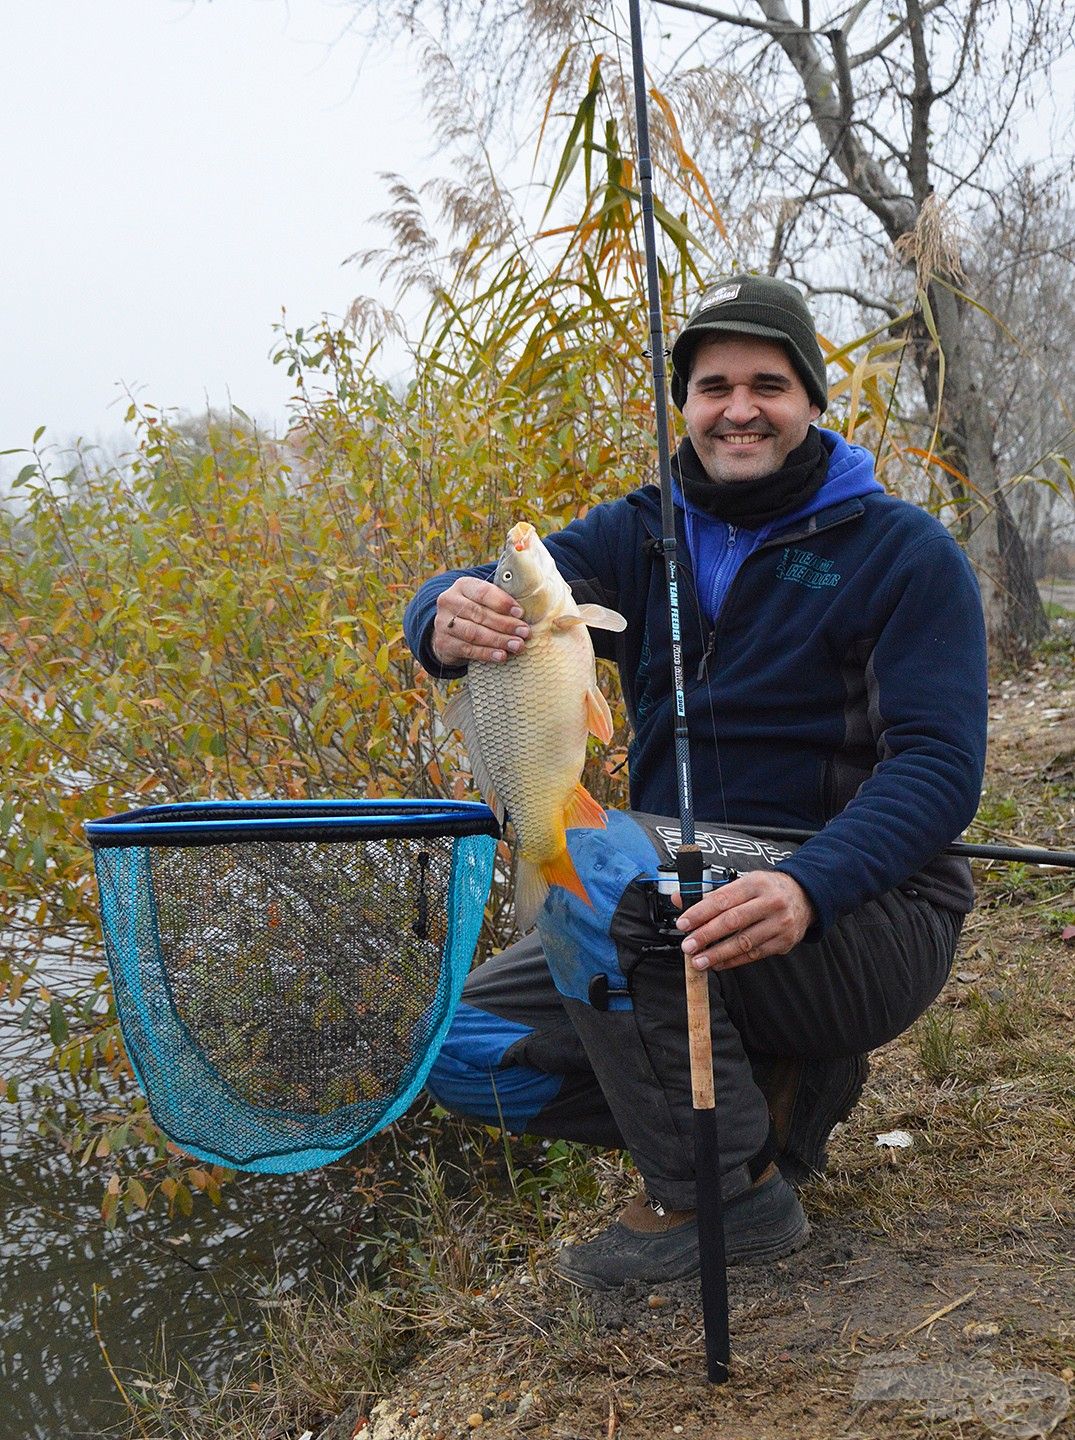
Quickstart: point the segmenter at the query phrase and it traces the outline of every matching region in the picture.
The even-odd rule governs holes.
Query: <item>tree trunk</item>
[[[991,648],[1005,657],[1021,657],[1049,630],[1026,551],[999,482],[994,456],[995,429],[974,380],[957,297],[944,285],[930,284],[929,291],[945,366],[944,394],[940,392],[938,351],[929,343],[915,344],[916,362],[932,412],[940,415],[941,429],[951,461],[967,478],[967,487],[952,486],[961,504],[964,546],[978,573]],[[906,162],[911,195],[900,190],[866,144],[854,118],[853,76],[844,51],[833,44],[834,63],[817,43],[816,35],[796,24],[783,0],[756,0],[779,45],[799,77],[814,127],[853,195],[878,219],[892,244],[916,227],[930,190],[929,111],[934,98],[923,39],[920,5],[908,0],[909,32],[915,55],[916,88],[911,98],[911,131]],[[917,338],[930,339],[923,325]]]
[[[934,283],[929,288],[929,300],[936,326],[939,351],[920,320],[916,326],[915,359],[930,410],[941,417],[940,432],[946,459],[966,477],[966,484],[947,476],[948,488],[960,507],[960,539],[978,574],[991,650],[1005,658],[1020,659],[1048,632],[1048,623],[1035,582],[1029,553],[1015,522],[996,471],[993,426],[968,359],[962,304],[948,287]],[[945,360],[944,391],[940,387],[940,352]]]

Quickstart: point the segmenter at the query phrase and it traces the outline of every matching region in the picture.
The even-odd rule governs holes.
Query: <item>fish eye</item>
[[[501,571],[501,577],[503,580],[510,581],[512,578],[512,572],[509,568]]]

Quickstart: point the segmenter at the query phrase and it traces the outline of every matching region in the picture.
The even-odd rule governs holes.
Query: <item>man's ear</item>
[[[820,417],[821,411],[820,407],[812,403],[810,406],[810,415],[811,421],[815,421]]]

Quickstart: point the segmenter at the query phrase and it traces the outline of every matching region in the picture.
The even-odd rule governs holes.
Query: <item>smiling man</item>
[[[966,864],[942,853],[976,811],[984,757],[986,702],[984,629],[976,583],[962,552],[935,518],[883,492],[869,452],[814,424],[827,406],[826,369],[808,306],[796,288],[767,276],[726,276],[707,289],[672,348],[672,392],[687,429],[672,462],[679,552],[681,640],[699,841],[721,854],[720,826],[782,826],[821,832],[800,847],[773,848],[740,838],[742,873],[679,915],[680,947],[692,964],[709,972],[728,1262],[768,1262],[803,1246],[810,1230],[795,1187],[824,1170],[828,1135],[861,1095],[869,1051],[897,1036],[920,1015],[944,983],[973,893]],[[615,910],[580,907],[573,918],[553,894],[535,931],[473,972],[428,1086],[446,1107],[515,1130],[630,1149],[645,1188],[594,1240],[561,1251],[560,1272],[577,1284],[599,1289],[685,1277],[698,1266],[689,1068],[684,1027],[681,955],[655,940],[636,881],[611,889]],[[593,631],[596,652],[617,663],[630,723],[630,817],[611,815],[607,830],[571,830],[572,856],[608,889],[612,872],[635,876],[674,835],[677,800],[669,630],[658,488],[650,483],[585,515],[545,542],[577,598],[618,610],[629,622],[622,635]],[[510,663],[530,636],[523,612],[482,566],[427,581],[407,611],[406,632],[418,659],[434,675],[450,680],[471,664]]]
[[[730,337],[700,342],[691,358],[691,374],[682,410],[694,451],[708,476],[715,484],[731,484],[758,479],[777,473],[807,438],[810,423],[820,415],[820,406],[811,401],[786,352],[777,343]]]

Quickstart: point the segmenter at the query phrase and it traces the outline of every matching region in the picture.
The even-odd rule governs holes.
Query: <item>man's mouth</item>
[[[771,437],[767,434],[760,432],[725,432],[714,437],[721,441],[739,447],[744,447],[757,444]]]

